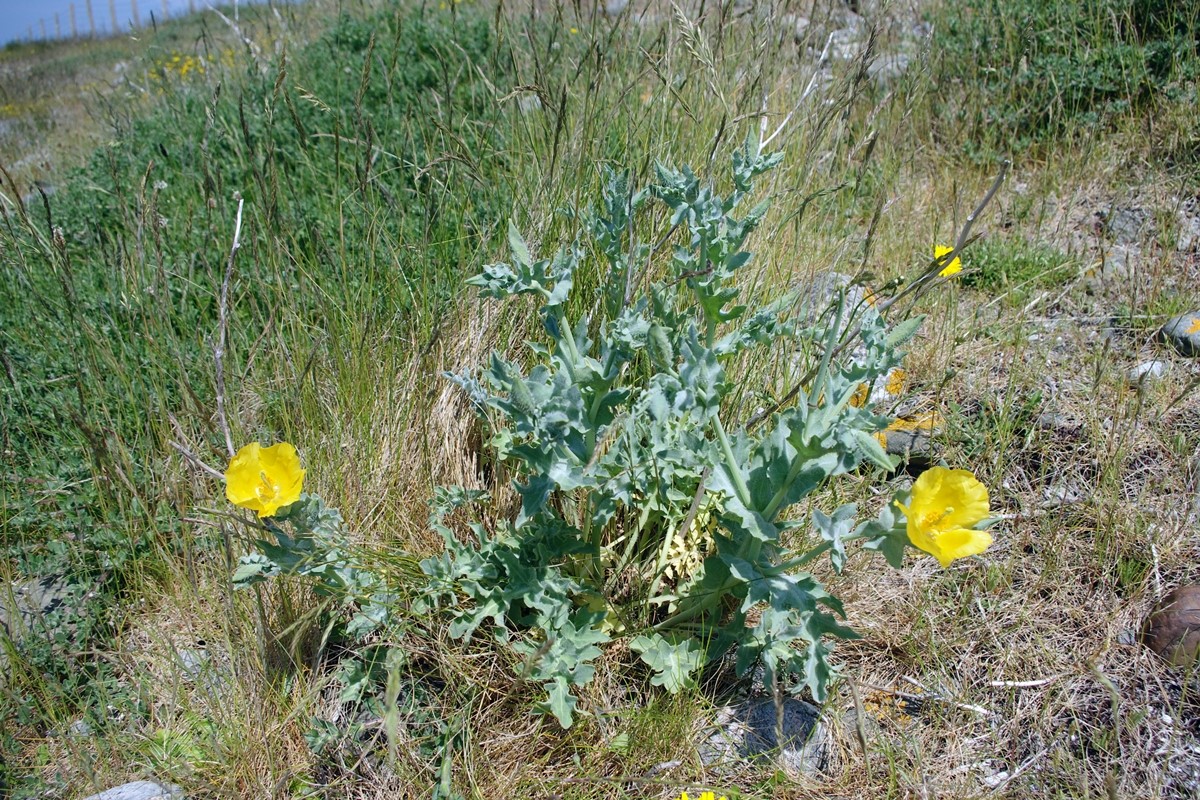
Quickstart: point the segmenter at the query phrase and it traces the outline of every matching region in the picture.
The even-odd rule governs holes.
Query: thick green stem
[[[674,627],[680,623],[694,618],[706,612],[714,609],[729,589],[738,584],[727,579],[718,590],[714,591],[704,602],[684,608],[652,628],[656,633]]]
[[[763,511],[763,515],[770,521],[774,523],[775,517],[787,495],[788,491],[806,464],[806,460],[798,456],[793,460],[783,484],[775,493]]]
[[[740,466],[733,454],[732,447],[719,415],[713,415],[713,428],[739,499],[747,508],[751,507],[752,499]]]

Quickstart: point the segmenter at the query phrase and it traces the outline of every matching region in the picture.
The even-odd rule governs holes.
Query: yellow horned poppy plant
[[[948,277],[956,274],[962,271],[961,258],[955,257],[944,266],[939,272],[939,276]],[[934,252],[936,260],[940,260],[945,256],[951,253],[954,249],[953,247],[941,246],[935,246]]]
[[[992,543],[992,536],[984,531],[973,530],[973,526],[989,517],[989,499],[987,489],[970,471],[933,467],[920,475],[914,483],[909,505],[895,504],[906,514],[908,539],[915,547],[932,555],[945,567],[955,560],[984,552]]]
[[[281,508],[297,501],[301,493],[305,471],[300,466],[299,456],[293,445],[283,442],[265,448],[256,442],[242,447],[231,461],[225,474],[227,499],[235,505],[257,512],[260,519],[272,516]]]

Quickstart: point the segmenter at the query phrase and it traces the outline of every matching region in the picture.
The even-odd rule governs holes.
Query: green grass
[[[1107,0],[1078,0],[1001,2],[992,0],[977,4],[950,4],[939,21],[940,46],[935,61],[939,84],[971,84],[971,90],[942,94],[940,107],[966,134],[971,147],[977,154],[1014,152],[1079,131],[1109,128],[1113,119],[1133,112],[1153,113],[1157,100],[1186,104],[1192,98],[1199,65],[1196,34],[1200,11],[1195,3],[1166,3],[1149,0],[1132,4]]]
[[[964,285],[995,296],[1003,295],[1010,304],[1021,306],[1036,290],[1066,287],[1079,270],[1066,255],[1050,247],[1010,240],[989,239],[970,249],[966,262],[968,266],[961,281]]]
[[[934,712],[883,728],[864,753],[849,732],[831,774],[798,779],[760,763],[726,773],[699,765],[689,733],[715,699],[702,694],[662,695],[616,646],[580,705],[597,713],[566,733],[534,710],[534,692],[506,647],[449,643],[435,620],[409,619],[377,644],[407,653],[403,668],[377,670],[362,699],[339,701],[347,614],[297,583],[231,594],[227,558],[247,549],[246,528],[229,524],[221,488],[176,455],[174,441],[220,470],[228,459],[215,407],[213,345],[238,196],[245,205],[231,291],[226,400],[234,442],[290,440],[302,450],[310,486],[344,511],[358,557],[389,565],[402,591],[414,556],[435,552],[426,503],[436,483],[489,484],[469,406],[439,377],[534,336],[539,321],[476,301],[461,281],[504,253],[502,233],[511,217],[540,250],[574,237],[578,219],[554,213],[594,202],[602,164],[629,168],[644,183],[656,159],[720,170],[729,150],[757,128],[764,95],[773,131],[811,79],[810,55],[768,16],[640,19],[641,7],[614,19],[566,8],[351,6],[242,15],[249,44],[232,47],[223,25],[186,19],[143,38],[0,52],[0,66],[35,57],[33,80],[0,85],[17,135],[0,143],[0,210],[0,576],[66,575],[93,598],[48,640],[23,644],[0,704],[0,779],[11,796],[84,795],[145,774],[181,783],[191,796],[428,796],[443,785],[466,797],[611,797],[664,761],[683,763],[641,786],[648,797],[676,797],[680,786],[714,785],[730,796],[911,796],[932,785],[946,797],[982,794],[977,763],[1031,764],[1003,790],[1010,796],[1105,796],[1105,774],[1121,767],[1120,797],[1169,785],[1163,759],[1145,751],[1163,702],[1149,687],[1169,673],[1114,643],[1165,587],[1196,578],[1185,511],[1194,401],[1166,407],[1187,382],[1180,369],[1143,396],[1124,389],[1122,364],[1139,353],[1096,349],[1077,322],[1079,358],[1060,360],[1033,317],[1139,318],[1141,331],[1200,300],[1165,258],[1145,262],[1150,284],[1088,294],[1079,255],[1052,222],[1079,183],[1141,181],[1163,215],[1179,204],[1152,192],[1159,173],[1194,169],[1195,19],[1185,4],[1112,9],[1112,3],[1069,1],[927,8],[935,27],[926,76],[915,68],[897,89],[857,81],[855,65],[834,63],[831,83],[798,109],[776,143],[787,156],[764,190],[774,209],[754,242],[757,297],[828,268],[867,275],[873,287],[924,268],[933,243],[949,242],[992,178],[961,153],[1033,155],[1015,166],[1028,191],[1001,194],[980,222],[960,280],[915,307],[930,318],[908,365],[911,400],[952,412],[938,455],[980,474],[1005,520],[987,557],[943,573],[916,559],[896,574],[855,550],[845,577],[828,576],[864,638],[836,651],[846,680],[916,692],[904,675],[942,693]],[[126,77],[92,99],[73,97],[70,131],[50,113],[52,88],[110,68],[126,60]],[[15,164],[43,140],[61,156],[49,202],[18,203],[46,173]],[[390,735],[370,725],[369,698],[386,697],[389,677],[413,693]],[[185,677],[177,653],[203,639],[223,682],[219,691]],[[739,365],[747,398],[778,395],[780,364]],[[1087,499],[1049,512],[1042,492],[1062,476],[1083,476]],[[873,480],[856,475],[817,501],[876,503]],[[1050,435],[1034,424],[1050,408],[1072,413],[1078,428]],[[82,717],[94,728],[94,742],[47,735]],[[169,69],[175,53],[207,58],[204,74]],[[1110,695],[1093,670],[1112,677],[1123,696],[1114,727]],[[995,687],[992,682],[1045,679],[1035,688]],[[578,284],[598,285],[600,268],[589,264]],[[851,701],[846,688],[828,706],[836,714]]]

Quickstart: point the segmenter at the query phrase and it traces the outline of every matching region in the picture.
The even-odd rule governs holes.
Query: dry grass
[[[683,786],[712,786],[734,798],[1188,797],[1200,790],[1200,711],[1188,683],[1133,640],[1147,611],[1168,588],[1200,578],[1200,546],[1193,509],[1200,438],[1200,402],[1191,390],[1195,367],[1151,340],[1166,310],[1196,308],[1196,251],[1178,252],[1171,224],[1193,186],[1169,174],[1154,153],[1185,135],[1170,127],[1146,143],[1132,125],[1082,147],[1021,162],[977,229],[992,241],[1041,243],[1064,254],[1072,275],[1013,303],[1018,287],[947,286],[914,308],[929,319],[907,362],[911,402],[940,410],[948,423],[934,441],[934,458],[975,471],[992,490],[993,509],[1005,517],[989,553],[945,570],[914,554],[902,571],[887,570],[873,554],[854,553],[844,577],[826,576],[863,638],[836,649],[842,678],[824,711],[835,747],[827,773],[789,776],[764,763],[727,772],[702,766],[691,731],[719,699],[699,692],[668,698],[648,686],[627,652],[615,645],[580,702],[593,713],[567,733],[531,710],[535,692],[505,649],[415,634],[393,643],[441,697],[431,716],[445,722],[454,789],[467,797],[675,797]],[[150,773],[188,784],[189,797],[423,797],[440,778],[425,728],[376,728],[321,757],[302,738],[315,718],[346,725],[329,653],[320,648],[319,601],[294,585],[232,596],[223,555],[193,552],[145,589],[144,608],[126,609],[126,632],[107,654],[144,696],[142,718],[96,746],[67,737],[46,740],[42,771],[59,773],[76,794]],[[472,410],[440,373],[480,363],[494,347],[513,352],[532,324],[504,309],[466,297],[442,321],[432,344],[386,332],[358,351],[299,353],[291,372],[249,375],[236,403],[240,428],[253,432],[262,394],[295,378],[311,355],[313,381],[300,402],[306,419],[324,427],[303,433],[314,488],[342,509],[365,554],[433,553],[439,541],[426,525],[428,493],[439,483],[492,488]],[[769,226],[756,240],[762,294],[831,269],[870,276],[873,285],[923,269],[935,243],[949,242],[992,178],[934,144],[920,73],[891,93],[852,79],[853,64],[836,66],[827,105],[807,104],[780,141],[789,158],[767,189],[776,199]],[[586,200],[592,161],[606,156],[587,133],[596,119],[626,114],[631,151],[679,159],[707,152],[709,141],[672,142],[672,124],[697,137],[723,116],[751,115],[748,70],[791,49],[769,44],[792,36],[785,27],[745,36],[764,52],[724,53],[712,14],[702,26],[683,20],[640,29],[625,17],[616,30],[644,48],[624,92],[573,90],[561,134],[543,120],[526,123],[531,152],[554,151],[556,160],[522,163],[534,188],[517,212],[539,231],[553,233],[549,202]],[[1143,207],[1157,221],[1127,274],[1103,271],[1113,243],[1093,227],[1095,209],[1115,205]],[[785,69],[763,70],[776,120],[810,79],[801,57]],[[874,475],[850,477],[816,502],[858,499],[872,512],[883,496]],[[1124,377],[1129,367],[1151,356],[1172,361],[1172,372],[1139,392]],[[872,700],[865,753],[848,715],[854,691]],[[190,675],[179,654],[202,647],[210,654],[204,674]],[[1120,315],[1141,326],[1105,337],[1110,318]],[[798,200],[825,190],[829,195],[797,219]],[[776,364],[751,364],[748,380],[778,372]],[[665,91],[659,75],[681,75],[684,90]],[[861,194],[836,187],[859,180],[876,187]],[[906,15],[887,11],[885,34]],[[863,240],[878,212],[865,259]],[[642,780],[660,764],[681,763]]]

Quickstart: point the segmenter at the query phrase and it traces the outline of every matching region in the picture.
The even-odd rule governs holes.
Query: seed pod
[[[537,412],[532,395],[524,380],[518,375],[512,375],[512,381],[510,387],[510,397],[514,407],[522,413],[530,417],[535,417]]]
[[[648,341],[648,348],[651,360],[655,367],[664,371],[670,371],[674,365],[674,353],[666,331],[661,325],[655,323],[650,326]]]
[[[1143,643],[1174,666],[1191,666],[1200,654],[1200,585],[1181,586],[1167,594],[1147,619],[1142,638]]]

